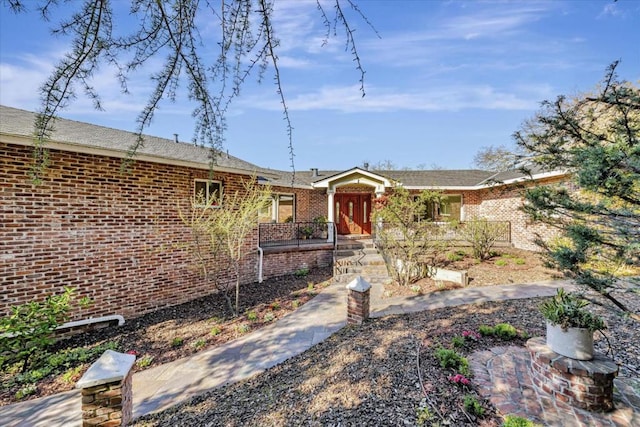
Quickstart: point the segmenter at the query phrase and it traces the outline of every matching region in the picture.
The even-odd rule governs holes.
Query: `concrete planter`
[[[593,359],[593,332],[585,328],[569,328],[564,331],[560,325],[554,325],[547,321],[547,326],[546,341],[548,346],[555,352],[559,354],[573,359],[582,360],[589,360]]]

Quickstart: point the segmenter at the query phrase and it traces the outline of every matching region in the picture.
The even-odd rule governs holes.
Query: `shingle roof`
[[[136,140],[136,134],[131,132],[65,119],[58,118],[55,123],[51,141],[58,143],[63,143],[75,146],[97,148],[106,150],[121,154],[126,153]],[[144,135],[145,144],[136,151],[138,156],[148,156],[166,161],[175,161],[186,162],[208,167],[209,163],[210,149],[185,143],[176,143],[174,140]],[[10,107],[0,105],[0,133],[30,138],[33,134],[35,113]],[[217,167],[221,168],[260,174],[265,173],[266,169],[222,152],[217,159]]]
[[[425,188],[442,188],[479,187],[530,176],[520,171],[511,171],[498,173],[479,170],[392,170],[382,171],[372,170],[371,172],[401,183],[404,187]],[[136,141],[136,133],[65,119],[57,119],[51,141],[71,146],[96,148],[124,155]],[[270,184],[276,186],[310,188],[313,183],[344,172],[333,170],[304,171],[282,171],[260,167],[222,152],[217,161],[216,169],[225,169],[245,173],[252,173],[266,177]],[[173,140],[145,135],[145,145],[138,149],[137,156],[153,159],[164,162],[183,162],[208,168],[211,149],[184,143],[177,143]],[[33,135],[33,125],[36,113],[0,105],[0,133],[29,138]],[[534,170],[535,175],[544,171]]]

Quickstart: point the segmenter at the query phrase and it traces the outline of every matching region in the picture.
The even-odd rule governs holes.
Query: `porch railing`
[[[299,246],[331,242],[329,235],[330,231],[335,228],[331,222],[291,222],[287,223],[263,223],[259,224],[259,247],[294,246]]]
[[[435,239],[440,239],[448,241],[464,242],[463,231],[464,227],[473,222],[470,221],[466,222],[455,223],[443,222],[433,222],[429,224],[437,229],[433,234]],[[511,223],[508,221],[487,221],[487,222],[497,234],[496,243],[511,243]],[[373,237],[377,241],[379,236],[377,230]],[[398,239],[402,239],[401,232],[395,237]],[[378,228],[387,226],[387,224],[378,224]]]

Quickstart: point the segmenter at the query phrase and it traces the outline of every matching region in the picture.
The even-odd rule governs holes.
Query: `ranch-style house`
[[[336,239],[351,235],[370,235],[376,231],[370,220],[373,201],[395,186],[402,186],[413,192],[429,189],[442,191],[444,201],[430,208],[433,221],[463,221],[478,218],[509,223],[508,243],[518,248],[536,249],[532,241],[535,233],[544,234],[551,232],[539,224],[531,224],[520,210],[522,186],[561,181],[567,176],[557,172],[538,173],[528,178],[517,172],[498,173],[476,170],[374,171],[359,166],[345,171],[315,169],[294,173],[264,168],[223,153],[218,157],[212,180],[210,174],[209,149],[174,140],[147,136],[128,172],[121,172],[122,161],[136,138],[134,133],[58,118],[49,143],[49,165],[41,184],[33,185],[29,173],[32,162],[34,113],[0,105],[0,312],[5,313],[13,306],[60,292],[64,286],[75,288],[78,294],[100,302],[76,314],[76,318],[118,314],[128,319],[164,307],[185,302],[212,293],[211,286],[203,281],[190,255],[180,243],[189,240],[190,232],[178,215],[179,207],[188,208],[189,199],[197,191],[213,198],[243,189],[242,180],[257,179],[259,184],[269,184],[272,192],[272,205],[262,213],[246,243],[247,253],[241,268],[241,282],[246,283],[290,273],[304,266],[311,267],[331,265]]]

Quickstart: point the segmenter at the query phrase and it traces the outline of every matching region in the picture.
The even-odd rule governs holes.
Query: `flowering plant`
[[[449,381],[453,382],[454,383],[466,386],[470,385],[471,383],[470,379],[461,374],[456,374],[456,375],[449,377]]]
[[[138,356],[139,354],[140,353],[135,350],[130,350],[126,352],[126,354],[135,355],[133,356]]]
[[[474,331],[468,331],[468,330],[462,332],[462,336],[465,338],[467,338],[477,341],[480,339],[481,335],[478,333]]]

